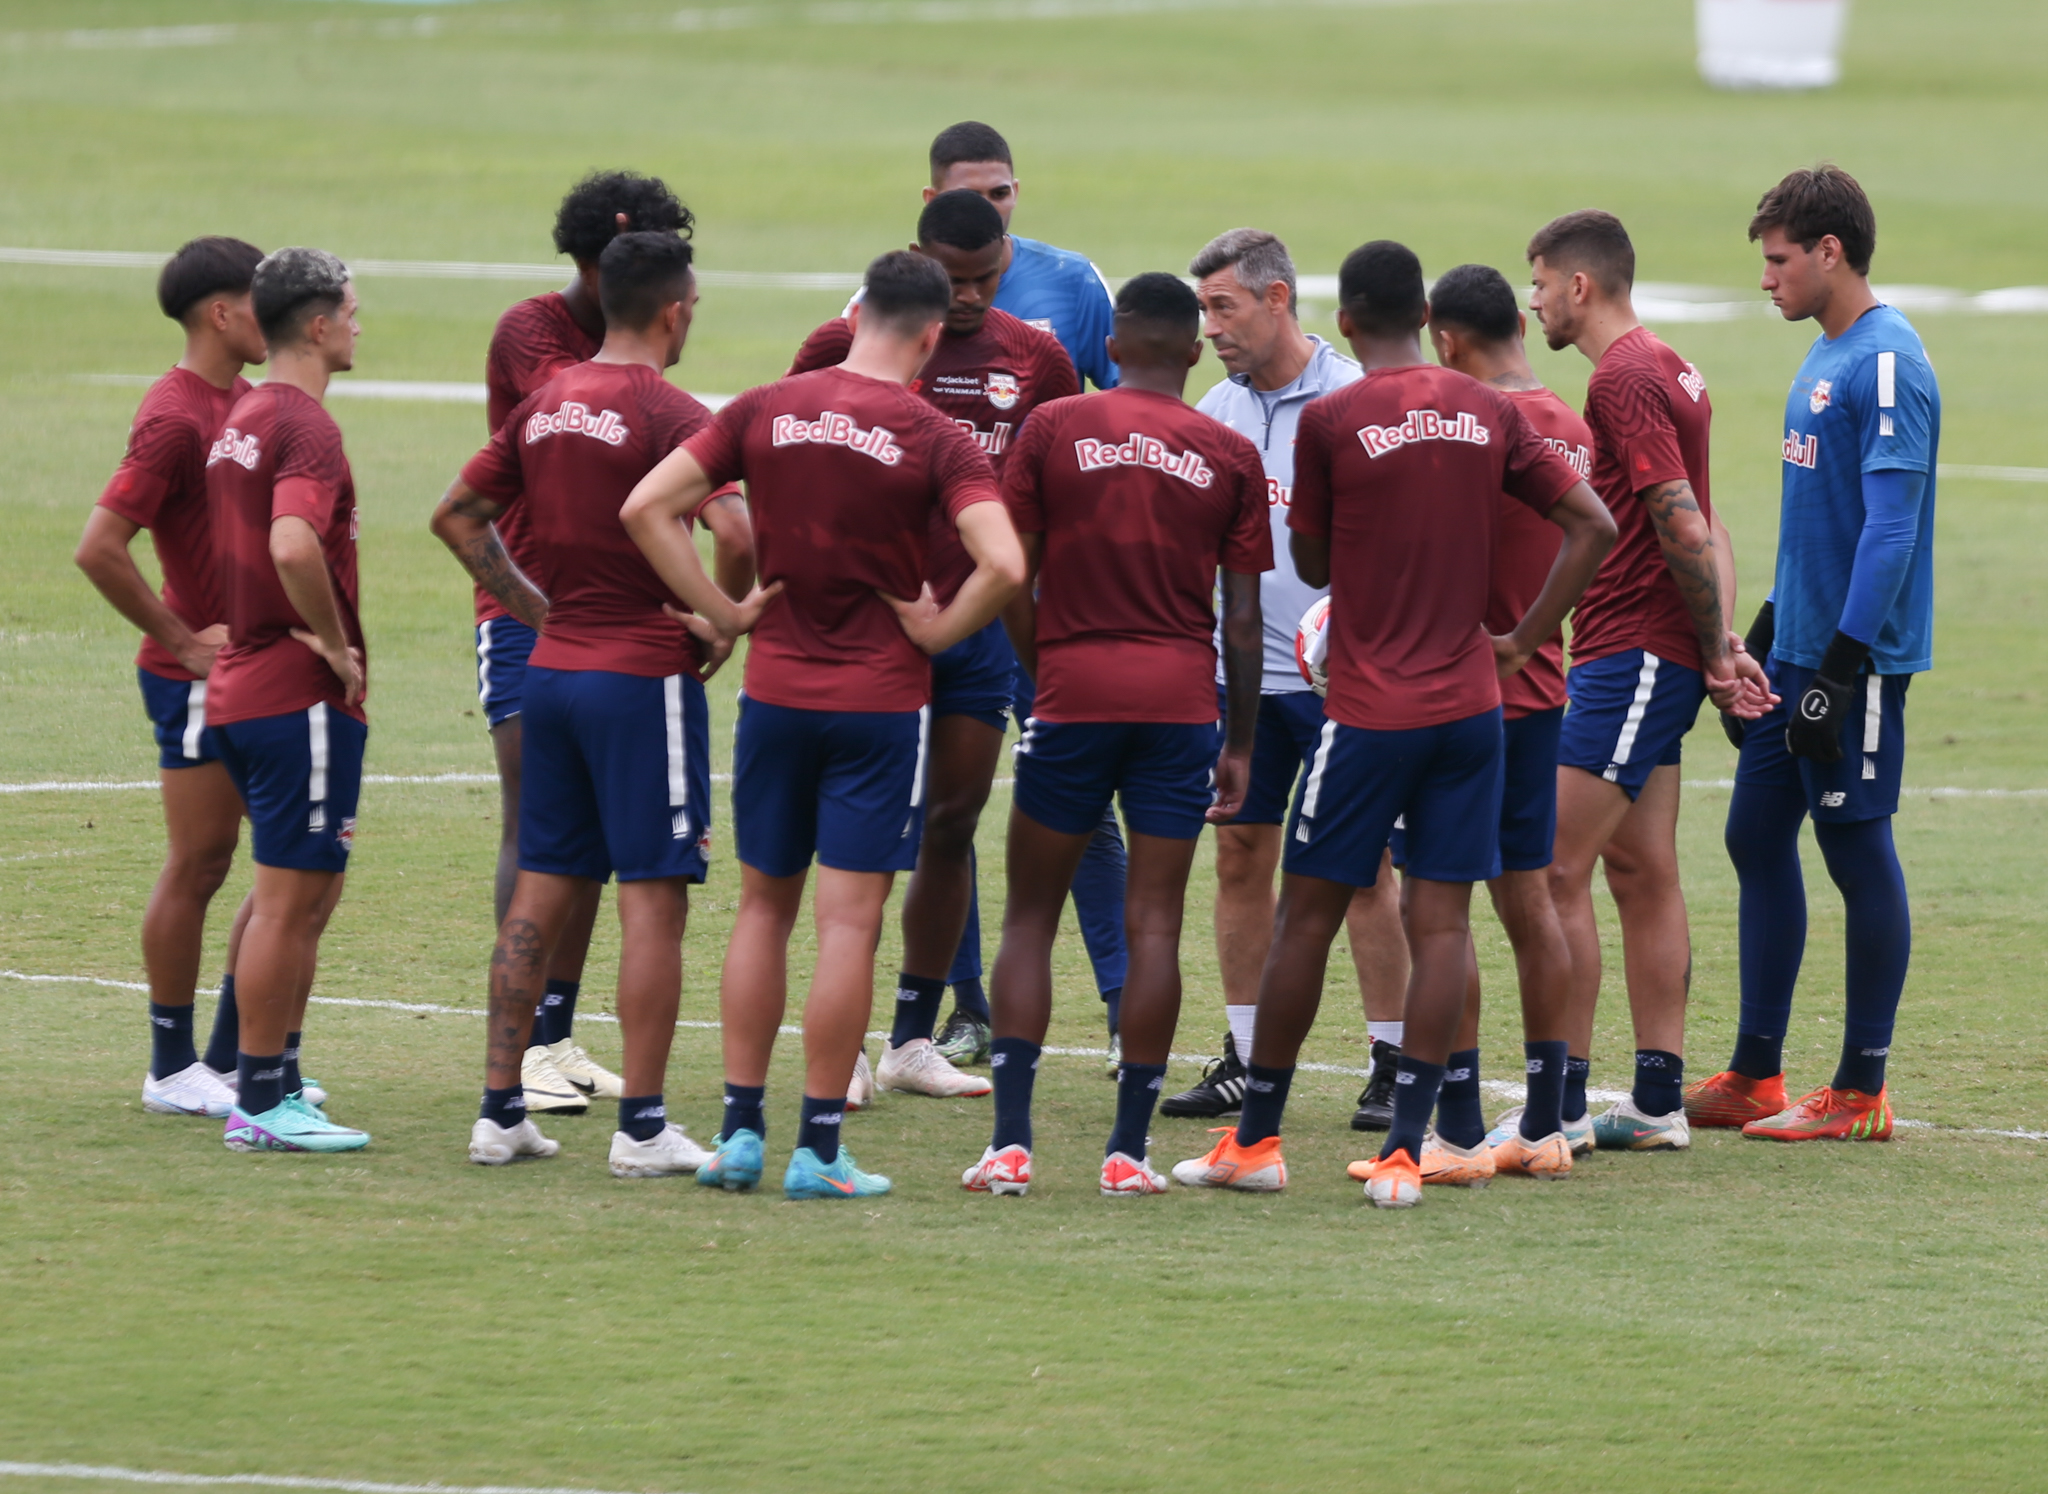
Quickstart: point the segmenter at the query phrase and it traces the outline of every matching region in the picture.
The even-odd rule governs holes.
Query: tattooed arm
[[[514,616],[536,630],[542,627],[548,611],[548,600],[511,559],[491,521],[504,512],[503,506],[475,492],[458,478],[439,502],[429,525],[435,535],[443,541],[479,586],[496,598]]]
[[[1733,598],[1724,599],[1723,558],[1715,539],[1718,526],[1702,514],[1689,481],[1677,480],[1657,484],[1638,493],[1652,520],[1667,567],[1687,608],[1698,638],[1703,672],[1710,694],[1719,708],[1745,718],[1761,714],[1768,703],[1768,687],[1759,664],[1746,654],[1731,650],[1728,617]]]

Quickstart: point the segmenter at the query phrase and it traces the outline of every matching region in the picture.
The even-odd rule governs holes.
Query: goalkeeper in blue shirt
[[[1689,1087],[1685,1105],[1694,1126],[1741,1126],[1746,1136],[1780,1140],[1887,1140],[1894,1126],[1884,1073],[1910,952],[1910,910],[1891,828],[1902,781],[1905,700],[1912,675],[1931,668],[1933,524],[1941,406],[1937,381],[1917,334],[1902,314],[1878,300],[1867,280],[1877,232],[1872,205],[1850,174],[1827,165],[1793,172],[1764,196],[1749,228],[1766,262],[1761,284],[1786,320],[1814,319],[1822,329],[1790,387],[1784,423],[1780,536],[1774,587],[1745,640],[1751,654],[1765,654],[1778,706],[1754,722],[1724,722],[1741,751],[1725,839],[1740,882],[1740,1018],[1730,1069]],[[1846,1011],[1841,1058],[1831,1082],[1791,1103],[1784,1086],[1781,1055],[1807,931],[1798,837],[1807,816],[1846,913]]]

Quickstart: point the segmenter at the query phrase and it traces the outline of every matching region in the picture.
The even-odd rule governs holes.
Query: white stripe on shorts
[[[310,767],[308,799],[315,804],[323,803],[328,796],[328,775],[330,763],[328,706],[321,701],[308,709]]]
[[[682,676],[678,674],[663,678],[669,806],[673,808],[688,805],[687,758],[683,703]]]
[[[1609,782],[1617,781],[1619,768],[1628,762],[1643,719],[1654,692],[1660,657],[1646,652],[1634,696],[1619,735],[1613,757],[1603,776]]]
[[[930,708],[928,704],[919,711],[917,754],[910,803],[910,808],[915,809],[921,805],[924,792],[930,718]]]
[[[1876,673],[1867,676],[1866,706],[1862,749],[1864,754],[1861,776],[1863,780],[1875,780],[1877,773],[1874,755],[1879,751],[1882,719],[1882,681]]]
[[[205,705],[207,690],[206,680],[191,681],[188,692],[186,723],[182,741],[182,755],[186,758],[195,760],[200,757],[200,740],[205,728]]]
[[[1322,730],[1318,747],[1312,761],[1304,791],[1300,818],[1304,820],[1312,819],[1317,813],[1321,786],[1334,742],[1334,736],[1338,723],[1333,719],[1327,719]]]
[[[491,619],[480,625],[477,649],[477,660],[478,698],[480,707],[488,707],[490,696],[490,679],[489,672],[493,643],[490,624],[497,619]]]

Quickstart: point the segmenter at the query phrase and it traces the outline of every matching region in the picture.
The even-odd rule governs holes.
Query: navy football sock
[[[1241,1118],[1236,1132],[1237,1145],[1250,1146],[1280,1134],[1284,1110],[1295,1071],[1294,1067],[1272,1068],[1251,1064],[1246,1069],[1246,1087],[1242,1100]]]
[[[237,1107],[247,1116],[258,1116],[281,1105],[284,1095],[284,1055],[260,1056],[237,1053],[238,1091]]]
[[[1732,795],[1724,840],[1739,880],[1739,1033],[1782,1039],[1787,1031],[1795,986],[1800,971],[1807,934],[1807,905],[1798,848],[1799,832],[1807,811],[1804,792],[1798,785],[1771,787],[1741,782]],[[1781,1069],[1753,1075],[1738,1062],[1730,1066],[1752,1078],[1771,1077]]]
[[[1120,1032],[1120,1012],[1122,993],[1122,987],[1114,987],[1102,992],[1101,998],[1105,1006],[1105,1013],[1108,1034],[1114,1036]]]
[[[954,1006],[957,1011],[976,1017],[984,1023],[991,1022],[991,1015],[983,983],[978,977],[955,982],[952,987]]]
[[[816,1098],[805,1094],[801,1099],[798,1148],[807,1148],[824,1164],[829,1165],[837,1160],[840,1148],[840,1139],[846,1101],[846,1097]]]
[[[667,1125],[665,1107],[662,1094],[658,1092],[652,1095],[622,1097],[618,1103],[618,1129],[637,1142],[646,1142],[658,1136]]]
[[[930,1039],[934,1032],[945,988],[944,981],[905,974],[898,975],[895,1010],[889,1045],[897,1049],[916,1039]]]
[[[1566,1042],[1558,1041],[1525,1042],[1526,1097],[1519,1128],[1522,1137],[1533,1142],[1562,1130],[1562,1112],[1568,1059]]]
[[[729,1137],[742,1129],[750,1130],[765,1140],[766,1130],[764,1102],[765,1098],[765,1086],[743,1086],[727,1082],[724,1087],[724,1110],[720,1136]]]
[[[235,977],[231,974],[224,974],[221,980],[213,1027],[204,1059],[209,1068],[220,1074],[236,1071],[239,1032],[238,1013],[235,995]]]
[[[1030,1149],[1033,1142],[1031,1114],[1033,1091],[1041,1046],[1020,1038],[998,1037],[991,1044],[991,1072],[994,1089],[994,1126],[991,1145],[998,1150],[1014,1145]]]
[[[1437,1101],[1437,1133],[1441,1139],[1453,1145],[1468,1149],[1479,1144],[1486,1134],[1479,1079],[1479,1050],[1475,1048],[1449,1054]]]
[[[1394,1102],[1394,1116],[1380,1158],[1390,1157],[1397,1150],[1406,1150],[1419,1162],[1431,1113],[1435,1109],[1447,1066],[1428,1063],[1403,1053],[1397,1062]]]
[[[1846,823],[1815,822],[1815,836],[1827,862],[1829,873],[1844,897],[1847,952],[1843,1057],[1832,1086],[1876,1094],[1882,1086],[1897,1009],[1910,962],[1911,916],[1902,870],[1898,861],[1889,818]]]
[[[576,1002],[580,991],[580,981],[549,979],[545,984],[543,996],[537,1009],[529,1042],[529,1046],[548,1046],[571,1037]]]
[[[1775,1077],[1783,1073],[1782,1051],[1783,1037],[1739,1031],[1730,1065],[1731,1072],[1752,1080],[1762,1080]]]
[[[518,1126],[528,1117],[522,1087],[516,1085],[505,1089],[484,1088],[480,1116],[503,1128],[509,1129]]]
[[[1662,1050],[1636,1050],[1632,1098],[1637,1109],[1647,1116],[1666,1116],[1682,1107],[1683,1061],[1678,1055]]]
[[[1561,1120],[1576,1123],[1586,1118],[1588,1108],[1586,1093],[1589,1079],[1590,1061],[1584,1057],[1566,1056]]]
[[[151,1077],[162,1080],[198,1062],[193,1037],[193,1005],[171,1006],[151,1002],[149,1006],[152,1040]]]
[[[303,1081],[300,1069],[300,1053],[302,1032],[294,1031],[287,1034],[283,1062],[283,1077],[284,1093],[288,1095],[299,1094],[303,1088]]]
[[[1166,1064],[1150,1065],[1126,1062],[1119,1066],[1115,1125],[1105,1148],[1105,1156],[1120,1152],[1131,1158],[1143,1160],[1146,1155],[1148,1130],[1166,1073]]]

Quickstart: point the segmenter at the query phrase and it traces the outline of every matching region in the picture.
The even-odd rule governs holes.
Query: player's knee
[[[236,844],[232,838],[225,843],[175,848],[166,860],[165,879],[191,896],[203,901],[210,900],[224,883],[232,867]]]

